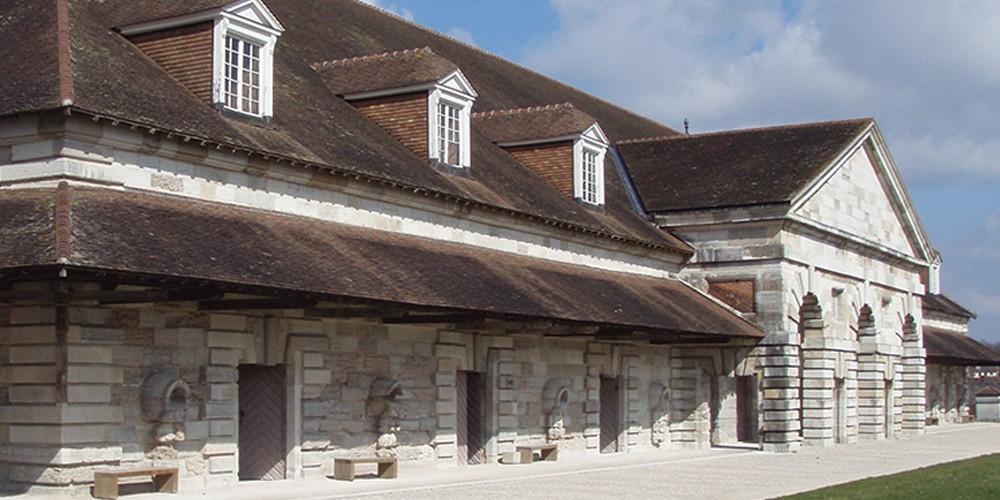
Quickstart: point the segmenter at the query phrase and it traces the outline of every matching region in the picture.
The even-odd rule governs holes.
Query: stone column
[[[804,444],[819,446],[829,446],[836,443],[837,429],[836,406],[838,402],[835,389],[836,385],[835,375],[838,359],[836,352],[828,348],[822,309],[816,296],[812,293],[805,295],[800,311],[800,328],[802,332],[802,435]]]
[[[858,414],[859,438],[871,440],[883,439],[885,435],[884,427],[887,408],[885,398],[885,379],[886,361],[880,352],[877,340],[877,331],[874,316],[870,307],[866,304],[860,311],[858,323],[859,352],[858,357]]]
[[[801,345],[800,334],[793,332],[778,332],[767,335],[760,343],[756,354],[763,373],[760,408],[762,413],[760,435],[763,450],[774,452],[791,452],[797,450],[801,444],[801,375],[800,371],[801,357]]]
[[[923,434],[925,425],[926,353],[922,343],[922,335],[920,329],[912,315],[907,315],[904,325],[902,371],[902,430],[904,435],[918,435]]]

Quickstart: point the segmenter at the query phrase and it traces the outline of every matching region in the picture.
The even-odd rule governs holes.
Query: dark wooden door
[[[601,377],[600,382],[600,453],[614,453],[618,451],[618,439],[621,432],[619,418],[620,410],[619,379],[611,377]]]
[[[285,409],[285,366],[272,367],[255,365],[240,365],[239,370],[239,467],[239,476],[241,480],[279,480],[285,477],[286,438],[285,427],[286,416]]]
[[[479,372],[459,371],[456,378],[456,424],[457,444],[460,460],[466,464],[486,464],[485,447],[485,374]]]

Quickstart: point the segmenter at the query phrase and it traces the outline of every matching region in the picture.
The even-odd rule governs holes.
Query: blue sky
[[[681,130],[685,117],[695,132],[873,116],[879,124],[935,248],[943,254],[943,291],[980,314],[970,327],[973,337],[1000,343],[1000,61],[1000,2],[985,0],[910,0],[903,2],[860,0],[744,0],[507,0],[503,1],[379,0],[370,2],[428,27],[463,40]]]

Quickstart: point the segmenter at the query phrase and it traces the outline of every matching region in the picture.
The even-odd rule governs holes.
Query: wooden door
[[[285,478],[286,439],[285,424],[286,419],[285,380],[285,366],[272,367],[255,365],[240,365],[239,370],[239,476],[241,480],[277,480]]]
[[[600,453],[617,453],[618,449],[618,440],[620,433],[619,413],[620,415],[619,379],[611,377],[601,377],[599,390],[600,394]]]

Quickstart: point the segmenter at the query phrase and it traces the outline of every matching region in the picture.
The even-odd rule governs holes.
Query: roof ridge
[[[65,106],[73,105],[74,95],[70,37],[69,0],[56,0],[57,46],[57,55],[59,90],[59,106]]]
[[[324,68],[334,66],[344,66],[359,63],[364,63],[372,61],[399,58],[405,57],[411,55],[425,54],[430,55],[436,55],[429,46],[400,50],[360,56],[355,56],[312,64],[314,69]]]
[[[795,130],[830,125],[848,124],[855,123],[860,124],[866,122],[873,122],[874,118],[868,117],[851,119],[822,121],[818,122],[807,122],[787,125],[763,126],[740,129],[725,130],[695,134],[679,134],[675,136],[664,136],[640,138],[626,139],[618,142],[618,144],[646,143],[659,141],[720,136],[727,135],[735,135],[760,132],[765,131],[788,130]]]
[[[478,118],[489,118],[495,116],[503,116],[551,111],[563,109],[571,109],[576,110],[576,107],[570,102],[565,102],[561,103],[526,107],[518,108],[500,109],[473,113],[472,116]],[[578,111],[585,114],[583,111]]]

